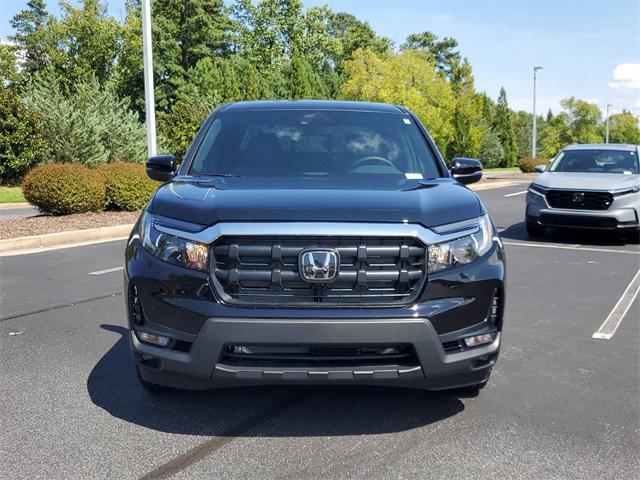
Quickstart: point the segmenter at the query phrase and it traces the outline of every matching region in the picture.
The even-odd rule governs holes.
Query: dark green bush
[[[548,165],[549,161],[545,159],[541,158],[523,157],[518,163],[520,170],[525,173],[530,173],[535,172],[535,167],[539,165]]]
[[[27,200],[42,210],[57,215],[103,210],[105,203],[105,184],[100,175],[86,167],[80,165],[66,164],[51,164],[35,168],[26,175],[22,183],[22,190]]]
[[[11,89],[0,85],[0,184],[17,184],[30,169],[45,161],[48,157],[46,145],[42,135],[42,123],[39,115],[25,107],[17,93]]]
[[[160,184],[148,178],[143,165],[131,163],[113,163],[100,166],[98,170],[103,179],[106,186],[106,190],[107,208],[116,210],[133,211],[141,210],[146,204],[158,186]]]

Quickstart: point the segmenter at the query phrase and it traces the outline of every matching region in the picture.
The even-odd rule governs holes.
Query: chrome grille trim
[[[473,219],[470,224],[463,229],[457,229],[452,232],[439,234],[432,230],[416,224],[404,223],[391,224],[387,223],[357,223],[323,222],[233,222],[218,223],[199,232],[190,232],[173,228],[154,222],[154,228],[163,233],[205,244],[212,244],[219,238],[223,236],[311,236],[376,237],[411,237],[419,240],[427,246],[451,240],[472,234],[478,230],[477,219]],[[446,231],[446,224],[438,227],[439,231]],[[463,222],[457,222],[450,225],[457,225]]]

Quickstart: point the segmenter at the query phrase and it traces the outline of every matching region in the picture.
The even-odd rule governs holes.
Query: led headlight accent
[[[433,273],[457,266],[467,264],[472,262],[486,253],[490,248],[492,244],[493,234],[493,229],[488,214],[479,218],[478,227],[478,231],[470,235],[459,238],[451,241],[433,245],[428,247],[428,272]]]
[[[154,228],[151,214],[144,213],[140,223],[140,234],[142,245],[148,252],[162,260],[179,266],[191,269],[204,271],[208,270],[208,245],[184,239],[161,232]]]
[[[534,183],[531,183],[528,189],[528,191],[539,195],[544,195],[547,193],[548,189]]]

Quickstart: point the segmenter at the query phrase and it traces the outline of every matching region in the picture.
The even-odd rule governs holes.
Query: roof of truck
[[[320,100],[271,100],[267,101],[246,101],[231,103],[222,109],[226,111],[259,110],[323,110],[346,111],[373,112],[387,113],[406,114],[406,110],[399,106],[381,103],[344,101]]]
[[[638,149],[638,145],[628,144],[620,144],[610,143],[608,144],[579,144],[569,145],[563,148],[563,150],[610,150],[635,151]]]

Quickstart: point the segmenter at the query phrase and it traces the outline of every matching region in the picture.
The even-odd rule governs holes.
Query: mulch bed
[[[42,215],[20,219],[12,219],[0,220],[0,239],[6,239],[60,232],[112,226],[135,223],[141,212],[108,212],[74,214],[59,216]]]

